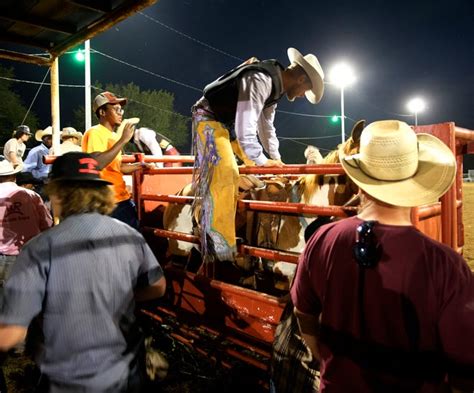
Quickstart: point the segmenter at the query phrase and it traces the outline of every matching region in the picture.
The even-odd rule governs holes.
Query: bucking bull
[[[339,205],[358,205],[358,188],[344,175],[304,175],[295,181],[281,176],[268,179],[249,175],[239,175],[239,199],[281,202],[298,202],[317,206]],[[241,237],[246,244],[285,251],[302,252],[305,242],[304,231],[316,218],[322,225],[334,218],[295,216],[272,213],[260,213],[237,209],[235,223],[237,237]],[[239,281],[241,285],[266,292],[277,294],[288,289],[295,272],[296,264],[263,260],[241,254],[234,262],[234,266],[241,271]],[[310,146],[305,150],[305,157],[308,164],[339,163],[339,150],[349,155],[358,152],[360,137],[365,121],[358,121],[354,127],[350,138],[343,144],[323,158],[316,147]],[[164,213],[164,229],[197,235],[197,228],[191,214],[191,206],[182,204],[169,204]],[[187,242],[169,239],[168,255],[186,258],[188,267],[192,265],[188,263],[192,255],[199,255],[197,246]],[[192,196],[192,188],[190,183],[177,194],[184,196]]]

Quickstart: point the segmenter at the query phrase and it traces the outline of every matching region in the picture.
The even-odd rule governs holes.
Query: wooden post
[[[52,144],[53,152],[58,152],[60,143],[60,115],[59,92],[59,76],[58,57],[55,57],[52,63],[51,68],[50,78],[51,82],[51,109],[52,125],[53,133]]]

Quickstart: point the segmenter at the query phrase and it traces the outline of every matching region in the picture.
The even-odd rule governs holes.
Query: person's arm
[[[474,276],[466,262],[458,255],[453,252],[451,258],[433,261],[439,266],[435,274],[436,291],[439,295],[440,311],[437,329],[441,348],[447,361],[449,385],[454,389],[461,392],[474,392],[474,341],[471,336],[474,329]]]
[[[143,301],[156,299],[161,297],[164,295],[166,288],[166,280],[162,269],[156,258],[148,245],[142,236],[140,234],[139,237],[136,241],[141,250],[139,258],[140,264],[135,292],[135,301]]]
[[[279,150],[279,141],[276,135],[276,130],[274,124],[275,113],[277,105],[273,104],[271,106],[264,108],[260,116],[258,126],[258,133],[259,139],[263,146],[265,150],[269,155],[271,159],[281,162],[281,156]]]
[[[21,342],[25,339],[27,331],[26,327],[15,325],[10,325],[0,324],[0,351],[5,352]]]
[[[314,359],[319,362],[320,358],[318,346],[319,317],[314,315],[307,314],[300,311],[295,307],[294,309],[294,313],[297,319],[301,335],[309,349],[310,349]]]
[[[5,155],[7,160],[15,167],[20,164],[17,157],[16,152],[18,148],[18,141],[15,139],[10,139],[5,145],[4,149],[4,153]]]
[[[239,95],[237,105],[235,123],[235,132],[240,145],[246,156],[258,166],[262,166],[266,165],[268,158],[263,154],[263,149],[258,140],[257,134],[259,118],[263,110],[266,99],[270,96],[272,87],[271,78],[262,73],[256,72],[249,72],[244,75],[239,82]]]
[[[31,172],[34,170],[33,169],[37,168],[37,164],[38,158],[37,159],[38,153],[38,149],[34,148],[28,153],[28,154],[23,164],[22,172]]]
[[[318,346],[319,317],[322,312],[322,305],[318,294],[319,286],[317,281],[312,273],[317,267],[316,265],[320,259],[317,253],[321,247],[320,238],[320,231],[318,231],[306,246],[305,250],[300,256],[295,277],[290,292],[292,301],[294,305],[294,313],[297,319],[301,335],[316,361],[320,362],[320,356]],[[323,274],[322,269],[319,274]]]
[[[166,280],[164,276],[159,279],[159,280],[152,284],[144,288],[138,289],[135,292],[135,300],[138,302],[156,299],[161,297],[165,294],[166,288]]]
[[[33,200],[35,207],[39,223],[39,227],[41,231],[43,231],[51,227],[53,222],[51,214],[49,210],[46,206],[41,198],[37,193],[35,196],[35,200]]]
[[[129,123],[125,126],[121,136],[113,146],[109,149],[103,152],[91,152],[91,154],[97,161],[101,170],[111,163],[115,158],[121,151],[124,146],[128,143],[133,136],[135,126]]]
[[[9,277],[4,284],[2,304],[0,315],[0,350],[5,351],[11,348],[25,339],[27,328],[33,318],[41,312],[46,291],[47,272],[49,265],[49,261],[46,261],[44,257],[47,247],[37,236],[28,242],[23,248],[13,266]]]
[[[9,152],[7,157],[8,159],[12,164],[15,168],[18,164],[19,166],[19,163],[16,155],[15,152]]]
[[[134,172],[140,169],[154,169],[154,168],[153,164],[149,163],[142,163],[138,162],[138,163],[125,164],[121,164],[121,172],[126,175],[132,174]]]

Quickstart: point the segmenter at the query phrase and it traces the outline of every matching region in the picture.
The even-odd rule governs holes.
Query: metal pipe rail
[[[303,203],[281,202],[264,201],[240,200],[238,203],[238,207],[253,211],[261,211],[279,213],[317,215],[323,215],[341,217],[346,217],[348,216],[347,212],[354,212],[358,209],[355,207],[343,207],[334,205],[326,206],[309,206]],[[188,204],[194,202],[194,197],[190,196],[184,196],[166,195],[160,194],[156,195],[148,194],[142,194],[141,196],[142,200],[166,202],[181,204]]]
[[[152,156],[146,156],[142,153],[137,153],[133,155],[122,155],[122,163],[134,163],[138,162],[155,163],[194,163],[194,156],[187,155],[171,156],[156,157]],[[47,155],[43,157],[43,162],[46,164],[52,164],[58,156],[52,155]]]
[[[247,255],[292,263],[298,263],[299,253],[282,251],[250,246],[243,244],[239,244],[238,249],[239,253]],[[151,232],[156,236],[189,242],[195,244],[201,244],[198,236],[180,232],[164,230],[165,229],[158,229],[151,227],[141,227],[142,231]]]
[[[283,167],[248,167],[242,166],[238,167],[240,174],[266,175],[271,174],[280,174],[284,175],[289,174],[293,175],[296,174],[345,174],[340,164],[329,164],[309,165],[303,164],[305,165],[286,165]],[[145,172],[150,175],[161,174],[193,174],[193,167],[169,167],[167,168],[160,168],[148,170]],[[148,162],[146,158],[144,162]],[[133,163],[137,161],[129,161]]]

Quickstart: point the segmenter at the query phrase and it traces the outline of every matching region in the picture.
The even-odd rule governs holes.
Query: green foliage
[[[0,79],[0,145],[2,146],[6,141],[12,137],[13,132],[19,124],[20,125],[27,111],[27,107],[23,103],[19,95],[13,91],[13,82],[4,79]],[[38,118],[31,110],[25,122],[30,128],[33,133],[36,131],[38,124]],[[0,76],[11,78],[14,78],[14,72],[13,68],[5,68],[0,66]]]
[[[127,97],[128,101],[125,110],[124,118],[138,117],[140,120],[139,127],[147,127],[161,133],[171,139],[173,144],[179,148],[187,144],[190,138],[190,119],[178,113],[173,110],[174,96],[172,93],[162,90],[140,90],[140,87],[132,83],[126,85],[112,84],[107,84],[102,91],[111,91],[116,95],[122,97]],[[95,86],[102,87],[96,81]],[[95,113],[93,116],[93,124],[95,117]]]

